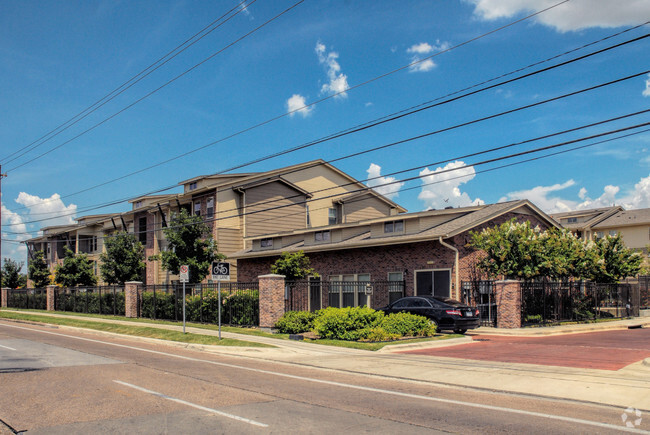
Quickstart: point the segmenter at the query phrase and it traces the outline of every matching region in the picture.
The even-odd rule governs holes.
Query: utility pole
[[[0,166],[0,272],[1,270],[3,265],[3,261],[1,253],[2,252],[1,248],[2,244],[2,234],[1,230],[2,222],[2,199],[1,186],[2,178],[7,177],[7,173],[3,174],[1,168],[1,164]],[[1,278],[1,273],[0,276]]]

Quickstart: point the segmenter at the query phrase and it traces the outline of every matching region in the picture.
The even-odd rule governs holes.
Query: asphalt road
[[[264,361],[249,357],[228,356],[148,343],[129,338],[114,337],[70,330],[0,321],[0,428],[31,433],[63,434],[78,433],[331,433],[544,433],[616,433],[623,428],[620,408],[582,404],[445,386],[301,366],[297,360],[294,364]],[[650,427],[646,422],[640,428]]]
[[[415,350],[406,353],[425,355],[450,357],[474,360],[532,364],[606,370],[614,371],[650,357],[650,329],[634,329],[614,330],[597,332],[540,337],[522,337],[477,335],[472,338],[479,343],[434,349]]]

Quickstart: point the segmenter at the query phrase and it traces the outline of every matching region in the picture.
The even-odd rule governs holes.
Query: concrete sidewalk
[[[319,345],[313,343],[254,336],[222,331],[222,337],[232,338],[269,344],[275,348],[254,348],[198,345],[168,342],[172,345],[218,354],[251,358],[285,364],[339,371],[373,377],[386,377],[413,382],[420,382],[455,388],[468,388],[607,405],[624,408],[631,407],[650,413],[650,364],[646,365],[641,361],[617,371],[613,371],[471,360],[396,353],[408,349],[471,343],[471,337],[405,345],[388,346],[378,352]],[[600,330],[628,327],[640,323],[637,319],[602,324],[570,325],[559,327],[537,328],[562,333],[592,332],[597,325]],[[57,316],[102,322],[135,325],[144,324],[126,321],[100,319],[42,312],[42,315]],[[217,335],[217,331],[187,327],[187,332],[206,335]],[[150,327],[182,331],[182,325],[165,325],[146,323]],[[160,342],[152,339],[136,338],[144,342]],[[495,333],[490,329],[482,328],[477,331]],[[531,334],[527,330],[519,334]],[[103,335],[108,333],[90,331]]]

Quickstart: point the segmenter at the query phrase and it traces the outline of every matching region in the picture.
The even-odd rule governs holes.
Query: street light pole
[[[2,178],[7,177],[7,173],[3,174],[1,168],[1,164],[0,166],[0,271],[2,268],[3,264],[1,251],[2,243],[2,233],[1,229],[2,223],[2,199],[1,186]],[[1,278],[1,273],[0,276]]]

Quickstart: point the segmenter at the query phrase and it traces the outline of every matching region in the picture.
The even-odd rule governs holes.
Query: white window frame
[[[206,217],[208,218],[212,218],[214,217],[215,209],[215,201],[214,197],[208,197],[206,201]]]
[[[260,239],[260,248],[264,248],[265,249],[274,247],[273,246],[273,238],[262,238],[264,239]]]
[[[197,202],[193,202],[192,209],[193,216],[201,216],[201,201],[195,201]],[[198,205],[198,214],[196,209],[197,208]]]
[[[318,243],[323,243],[332,241],[331,240],[331,234],[330,230],[325,230],[321,231],[316,231],[314,234],[314,241]],[[320,240],[319,238],[320,235]]]
[[[395,221],[384,222],[384,233],[396,233],[400,234],[404,232],[404,220],[393,220]],[[395,228],[397,224],[401,224],[401,228],[398,230]]]
[[[188,190],[193,191],[191,190],[196,190],[197,188],[197,182],[190,182],[188,186]]]

